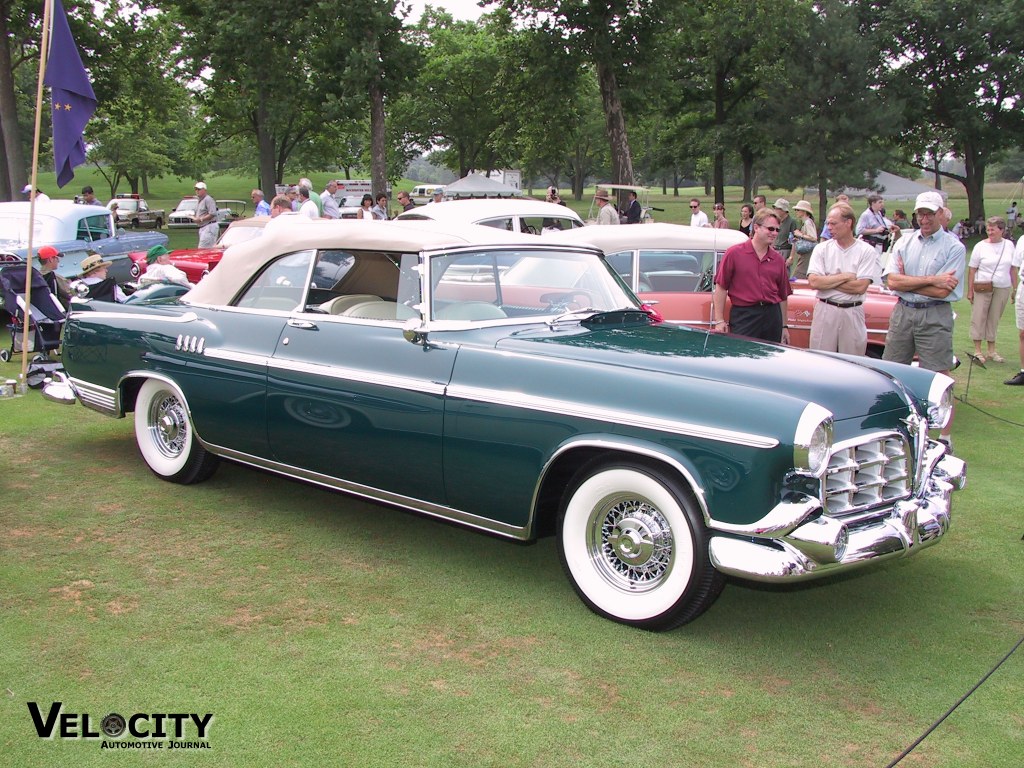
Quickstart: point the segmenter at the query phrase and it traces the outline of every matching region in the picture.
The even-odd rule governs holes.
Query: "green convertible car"
[[[46,396],[120,417],[132,412],[141,457],[158,477],[177,483],[202,482],[224,458],[517,540],[555,534],[566,573],[583,602],[604,617],[650,630],[668,629],[692,620],[714,602],[728,575],[759,581],[786,582],[833,574],[873,561],[910,555],[940,539],[949,527],[951,494],[965,483],[966,465],[928,435],[952,414],[951,378],[913,367],[799,350],[657,322],[594,249],[486,228],[421,222],[299,221],[287,216],[267,226],[262,238],[227,249],[220,266],[183,297],[121,304],[75,301],[63,335],[66,373],[46,386]]]

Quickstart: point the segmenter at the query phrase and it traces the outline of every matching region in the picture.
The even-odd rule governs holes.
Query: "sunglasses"
[[[696,209],[700,207],[697,205],[690,205],[689,207],[692,209]]]
[[[780,227],[776,227],[761,225],[762,227],[763,228],[770,232],[774,233],[778,233],[780,231]]]

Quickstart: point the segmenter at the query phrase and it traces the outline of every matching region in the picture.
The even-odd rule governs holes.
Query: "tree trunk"
[[[821,224],[819,227],[819,234],[821,228],[823,228],[827,213],[828,199],[827,180],[824,173],[819,173],[818,182],[818,191],[819,215],[818,220]]]
[[[964,184],[968,198],[969,221],[973,222],[980,218],[985,219],[984,186],[987,164],[987,160],[983,151],[979,151],[975,146],[967,144],[963,148],[963,154],[965,165],[965,179]]]
[[[371,187],[375,196],[388,191],[388,185],[386,161],[384,95],[380,85],[379,77],[370,84],[370,101]]]
[[[267,97],[264,89],[261,86],[258,93],[254,129],[257,141],[259,169],[259,182],[265,198],[268,202],[272,200],[276,193],[276,184],[281,180],[277,173],[275,161],[274,140],[267,127],[268,123]]]
[[[739,150],[742,164],[743,190],[743,200],[748,201],[753,199],[754,190],[753,186],[754,182],[753,167],[755,158],[753,153],[748,147],[744,147]]]
[[[2,135],[7,171],[4,185],[7,189],[6,199],[14,199],[28,181],[17,116],[17,106],[9,44],[10,39],[7,24],[8,3],[4,3],[4,13],[0,13],[0,131]]]
[[[614,71],[610,65],[602,60],[597,63],[597,71],[606,124],[606,132],[609,143],[612,168],[613,183],[631,185],[635,183],[631,154],[617,82]]]
[[[9,172],[6,153],[0,152],[0,200],[13,200],[14,198],[10,185]],[[2,125],[0,125],[0,146],[2,146],[3,139],[2,138]]]
[[[144,173],[141,178],[141,193],[144,198],[148,198],[150,193],[149,194],[148,175]]]

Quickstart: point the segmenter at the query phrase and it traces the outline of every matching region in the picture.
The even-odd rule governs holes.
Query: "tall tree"
[[[501,126],[501,101],[505,96],[497,86],[501,67],[498,39],[493,29],[473,22],[457,21],[445,12],[428,11],[420,20],[415,31],[428,59],[418,73],[413,101],[416,107],[409,117],[424,127],[427,141],[438,148],[445,164],[462,177],[474,169],[490,170],[499,164],[497,134]]]
[[[791,122],[780,126],[776,137],[788,150],[773,163],[772,178],[781,186],[792,189],[812,182],[818,189],[818,222],[826,215],[828,190],[849,186],[863,188],[866,174],[873,174],[890,159],[897,134],[892,118],[894,107],[883,100],[873,73],[878,73],[878,52],[869,40],[859,34],[859,16],[842,0],[819,0],[815,8],[799,12],[804,33],[799,50],[812,51],[814,55],[794,58],[792,70],[800,76],[785,105],[792,115]]]
[[[880,41],[887,64],[884,71],[886,94],[899,96],[907,105],[902,114],[903,142],[918,158],[917,166],[929,171],[926,159],[932,146],[947,144],[966,167],[963,175],[939,170],[943,175],[961,182],[966,187],[971,221],[984,216],[984,186],[987,167],[1009,149],[1019,145],[1024,123],[1024,3],[1013,0],[950,0],[938,4],[924,0],[878,0],[856,4],[864,13],[864,28]]]
[[[550,36],[553,46],[563,47],[577,51],[591,63],[596,74],[605,118],[605,130],[610,150],[613,182],[633,185],[635,178],[623,103],[622,88],[644,75],[644,65],[654,53],[652,41],[668,9],[676,5],[678,0],[608,0],[598,3],[587,0],[500,0],[501,5],[529,26],[543,30]]]
[[[323,90],[338,96],[332,101],[356,117],[368,116],[368,120],[359,119],[357,125],[369,127],[369,163],[373,190],[384,190],[395,174],[388,166],[389,146],[393,148],[396,144],[388,139],[387,104],[397,99],[409,86],[418,68],[418,51],[404,38],[403,22],[408,8],[399,0],[350,0],[345,5],[347,22],[338,26],[335,0],[320,0],[311,16],[311,44],[314,60],[321,63],[314,71],[314,78],[321,81]]]
[[[311,18],[320,9],[309,3],[294,4],[282,12],[281,5],[270,0],[237,0],[231,3],[210,3],[199,0],[175,0],[183,30],[182,61],[188,76],[201,82],[199,97],[206,122],[196,151],[202,155],[220,140],[247,135],[257,149],[260,184],[270,195],[275,185],[283,180],[284,168],[292,152],[326,120],[343,118],[342,114],[325,114],[322,108],[328,97],[315,73],[320,67],[334,64],[315,60],[315,45],[310,33],[317,28]],[[337,24],[346,23],[334,14]]]

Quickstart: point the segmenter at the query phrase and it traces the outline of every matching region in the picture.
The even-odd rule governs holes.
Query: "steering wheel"
[[[593,306],[593,299],[589,292],[581,290],[571,290],[566,292],[544,294],[540,298],[541,302],[547,302],[549,311],[558,313],[576,311]]]
[[[713,290],[714,270],[714,264],[707,267],[702,274],[696,289],[696,292],[709,292]]]

